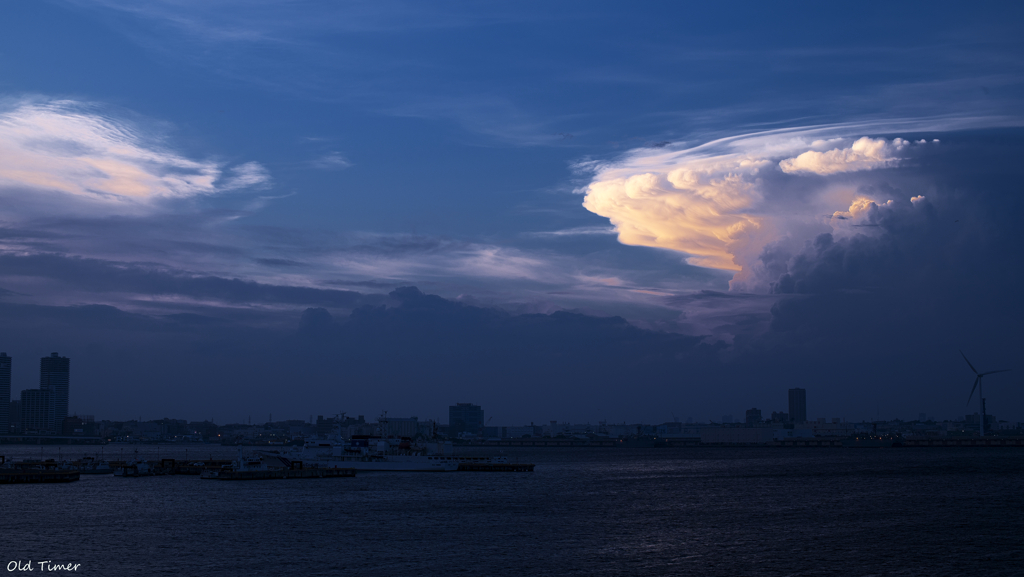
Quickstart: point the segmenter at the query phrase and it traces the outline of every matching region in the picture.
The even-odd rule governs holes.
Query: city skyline
[[[39,384],[38,389],[23,389],[16,400],[10,394],[12,357],[0,351],[0,406],[20,413],[14,421],[8,418],[7,423],[16,423],[24,429],[10,433],[17,435],[22,433],[60,435],[62,422],[69,417],[79,418],[79,411],[68,412],[70,359],[55,352],[40,359]],[[747,409],[745,418],[734,418],[734,414],[724,414],[718,419],[713,418],[697,419],[687,413],[682,419],[670,410],[671,422],[690,424],[724,424],[760,422],[795,423],[833,422],[912,421],[916,419],[887,415],[884,419],[879,413],[873,417],[852,418],[845,415],[807,417],[807,401],[806,388],[788,388],[787,411],[774,411],[774,405],[763,411],[756,407]],[[484,428],[494,417],[485,420],[482,406],[471,403],[456,403],[447,407],[447,422],[430,415],[425,419],[452,427],[456,434]],[[938,417],[925,413],[918,413],[918,421],[958,421],[960,416],[970,419],[969,413]],[[101,414],[101,419],[123,422],[134,420],[138,422],[155,421],[171,418],[166,414],[161,417],[144,419],[140,416],[134,419],[120,419]],[[620,424],[618,419],[604,417],[593,421],[599,423]],[[255,424],[272,423],[272,413],[268,413],[268,419],[261,422],[259,413]],[[519,423],[499,422],[501,427],[526,425],[525,421]],[[334,415],[366,413],[362,410],[340,411]],[[236,422],[253,424],[251,414]],[[558,422],[558,420],[530,419],[531,426],[534,422]],[[293,415],[279,421],[304,420]],[[192,419],[192,421],[215,422],[214,418]],[[580,422],[591,423],[591,418]],[[95,415],[87,415],[91,421]],[[402,421],[406,417],[395,417]]]
[[[1021,182],[1024,147],[1024,77],[1018,5],[802,7],[593,3],[417,6],[413,4],[227,3],[46,0],[11,7],[0,23],[0,66],[0,307],[15,391],[36,387],[34,359],[57,349],[76,362],[70,411],[125,416],[165,413],[200,419],[264,413],[303,416],[315,405],[442,415],[453,398],[480,404],[496,419],[523,422],[542,412],[572,420],[658,421],[680,413],[706,420],[757,408],[788,413],[785,390],[814,390],[812,414],[856,418],[960,414],[973,377],[959,350],[977,366],[1018,369],[985,379],[986,411],[1016,421],[1024,418],[1024,371],[1014,366],[1024,341],[1016,327],[1024,313],[1016,288],[1024,271]]]

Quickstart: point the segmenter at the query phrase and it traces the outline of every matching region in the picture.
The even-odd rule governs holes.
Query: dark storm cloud
[[[604,414],[621,418],[641,411],[651,398],[673,397],[679,387],[691,387],[713,358],[717,348],[700,344],[700,338],[638,329],[619,317],[595,317],[574,313],[514,315],[495,309],[464,305],[405,286],[389,294],[393,306],[360,306],[346,316],[315,307],[294,315],[291,328],[261,327],[191,315],[154,316],[130,313],[103,306],[56,307],[0,304],[0,317],[8,334],[19,338],[12,352],[23,384],[31,378],[30,365],[19,364],[53,349],[74,358],[75,407],[82,412],[129,415],[151,410],[193,418],[215,415],[224,420],[231,410],[307,416],[307,411],[378,410],[381,406],[400,413],[439,417],[451,402],[470,400],[489,404],[491,411],[509,421]],[[133,390],[129,374],[145,374]],[[606,405],[609,398],[618,399],[614,412]]]
[[[769,246],[760,256],[762,273],[773,288],[769,328],[761,333],[738,332],[728,362],[766,387],[783,387],[787,379],[811,390],[838,415],[855,408],[863,416],[907,416],[930,411],[950,417],[978,410],[963,405],[972,377],[957,350],[962,349],[989,364],[1013,366],[1023,343],[1019,327],[1024,318],[1024,307],[1018,295],[1024,269],[1020,248],[1024,243],[1019,221],[1024,205],[1019,191],[1020,175],[1014,159],[1024,152],[1021,143],[1005,133],[965,134],[960,145],[946,147],[941,155],[919,164],[920,171],[929,175],[933,183],[918,202],[898,202],[871,210],[869,229],[817,235],[795,251],[781,244]],[[1019,373],[1008,373],[990,395],[989,410],[1001,418],[1019,418],[1024,397]],[[894,189],[908,190],[908,183],[893,175],[890,184]],[[692,298],[685,311],[710,298]]]

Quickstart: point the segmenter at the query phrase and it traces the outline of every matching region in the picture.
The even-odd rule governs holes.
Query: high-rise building
[[[469,403],[459,403],[449,407],[449,436],[456,437],[461,433],[480,434],[485,424],[484,417],[484,412],[482,407]]]
[[[0,352],[0,435],[6,435],[10,433],[10,411],[11,365],[12,359],[4,352]]]
[[[9,407],[10,430],[11,434],[17,435],[22,433],[21,420],[21,401],[16,399],[10,402]]]
[[[70,359],[66,357],[60,357],[58,353],[54,352],[50,356],[41,358],[40,383],[40,389],[52,392],[51,401],[54,406],[51,412],[53,421],[48,424],[48,428],[55,432],[59,432],[64,418],[68,417],[69,401],[69,377]]]
[[[789,396],[789,413],[791,421],[795,423],[802,423],[807,421],[806,396],[806,391],[802,388],[794,388],[788,390]]]
[[[54,418],[54,412],[53,394],[50,390],[42,389],[26,389],[21,392],[21,424],[23,432],[31,434],[52,434],[57,431],[53,428]]]

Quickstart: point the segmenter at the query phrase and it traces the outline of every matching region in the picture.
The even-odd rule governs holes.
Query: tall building
[[[58,353],[54,352],[50,356],[41,358],[40,389],[52,392],[51,401],[53,405],[52,415],[53,421],[48,424],[48,428],[55,432],[60,432],[63,420],[68,416],[69,400],[69,377],[70,359],[66,357],[60,357]]]
[[[9,410],[10,430],[11,434],[18,435],[22,433],[21,420],[21,404],[20,400],[12,400],[9,405]]]
[[[4,352],[0,352],[0,435],[6,435],[10,433],[10,409],[11,365],[12,359]]]
[[[456,437],[461,433],[480,434],[485,424],[484,417],[484,412],[482,407],[469,403],[459,403],[449,407],[449,436]]]
[[[795,423],[802,423],[807,421],[806,398],[806,391],[802,388],[794,388],[788,390],[789,396],[789,413],[791,421]]]
[[[53,394],[50,390],[42,389],[26,389],[21,392],[21,424],[23,432],[31,434],[52,434],[57,431],[53,428],[54,418],[54,412]]]

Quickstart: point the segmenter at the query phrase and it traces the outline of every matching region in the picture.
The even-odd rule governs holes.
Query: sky
[[[788,387],[805,387],[811,418],[956,418],[979,409],[966,401],[974,378],[960,351],[980,370],[1013,369],[985,380],[988,412],[1008,421],[1024,420],[1024,367],[1020,367],[1024,145],[1024,8],[1006,2],[827,5],[822,3],[396,2],[66,0],[8,2],[0,22],[0,346],[14,358],[12,393],[38,386],[38,359],[56,350],[72,359],[71,411],[113,419],[169,417],[226,422],[388,412],[446,421],[448,404],[477,402],[494,424],[738,419],[747,408],[785,412]]]

